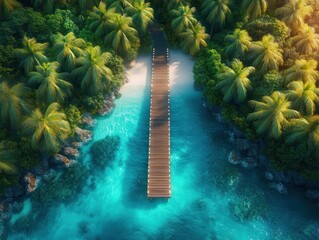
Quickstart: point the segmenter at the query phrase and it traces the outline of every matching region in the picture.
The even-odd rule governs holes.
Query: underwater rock
[[[38,183],[38,181],[36,177],[31,173],[29,172],[24,178],[24,179],[27,184],[27,192],[29,193],[34,192],[37,187]]]
[[[282,194],[287,194],[288,192],[287,188],[285,187],[283,183],[279,182],[280,183],[274,183],[270,184],[270,186],[271,188],[276,190],[277,191]]]
[[[13,214],[17,214],[21,212],[23,208],[23,203],[21,202],[14,201],[14,202],[9,204],[9,208],[10,210]]]
[[[236,148],[241,151],[245,151],[249,149],[250,147],[250,141],[248,139],[242,138],[237,138],[236,141]]]
[[[312,190],[308,189],[306,192],[306,196],[309,198],[314,199],[319,199],[319,191],[317,190]]]
[[[236,150],[234,150],[230,152],[228,159],[229,162],[236,165],[241,163],[240,157],[240,153]]]
[[[53,169],[51,169],[43,175],[43,179],[46,181],[51,181],[55,179],[57,175],[56,171]]]
[[[273,181],[274,180],[274,176],[271,172],[267,171],[265,173],[265,178],[270,181]]]
[[[50,206],[54,205],[58,202],[65,202],[71,200],[78,194],[82,191],[84,184],[87,182],[88,170],[84,165],[78,162],[63,170],[61,174],[43,183],[41,187],[34,192],[31,197],[32,204],[39,207],[43,208],[43,206]]]
[[[92,156],[92,163],[94,167],[103,168],[107,166],[115,157],[115,155],[119,147],[120,143],[120,138],[117,136],[106,136],[104,139],[94,142],[91,147],[90,152]]]
[[[304,233],[306,237],[307,235],[307,239],[319,239],[319,222],[317,221],[315,221],[309,224],[303,229],[303,233]]]
[[[0,218],[0,240],[6,240],[7,238],[8,233],[7,232],[7,225],[4,220],[1,220]]]
[[[76,140],[77,138],[78,142],[86,143],[91,140],[92,140],[93,133],[91,131],[82,129],[78,127],[75,130],[76,136]]]
[[[82,123],[89,127],[93,127],[96,123],[96,119],[95,121],[89,113],[84,113],[81,121]]]
[[[63,147],[62,150],[62,154],[72,158],[76,158],[75,159],[79,156],[79,153],[77,149],[70,147]]]

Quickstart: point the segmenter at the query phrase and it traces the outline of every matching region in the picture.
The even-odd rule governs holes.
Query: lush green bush
[[[281,73],[274,71],[264,75],[262,79],[257,79],[253,82],[254,88],[253,95],[253,99],[260,99],[264,96],[269,96],[275,91],[283,91],[284,89],[283,87],[284,79]]]
[[[108,136],[103,139],[98,141],[95,141],[91,147],[90,151],[92,158],[92,163],[94,168],[103,169],[111,162],[114,160],[115,156],[120,144],[120,138],[117,136]]]
[[[65,113],[67,117],[67,119],[70,125],[72,133],[71,132],[71,136],[74,136],[75,130],[78,124],[80,123],[82,115],[80,111],[77,107],[73,105],[69,105],[65,110]]]
[[[81,98],[81,103],[83,110],[82,112],[89,112],[89,113],[94,115],[95,114],[99,111],[98,110],[102,109],[104,104],[104,98],[102,94],[98,94],[100,95],[92,96],[85,96]]]
[[[252,39],[256,41],[261,39],[264,36],[269,34],[273,35],[278,42],[282,42],[286,40],[289,36],[290,35],[290,31],[288,27],[281,21],[275,18],[266,15],[266,16],[249,21],[248,23],[244,25],[244,29],[247,30]]]
[[[220,72],[222,66],[221,59],[221,55],[214,49],[205,49],[195,60],[194,66],[193,69],[195,84],[196,86],[205,88],[206,83],[210,80],[215,79],[215,75]]]

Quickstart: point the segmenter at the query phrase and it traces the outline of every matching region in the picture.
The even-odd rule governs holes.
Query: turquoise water
[[[272,190],[257,169],[243,169],[230,165],[227,159],[232,147],[225,133],[228,129],[221,123],[217,122],[207,110],[202,107],[201,93],[192,89],[192,59],[178,51],[172,51],[170,59],[171,65],[171,158],[172,198],[167,201],[151,200],[146,199],[149,103],[151,70],[150,57],[140,57],[135,67],[128,71],[129,84],[123,87],[121,99],[116,100],[116,107],[111,116],[99,118],[94,129],[94,142],[108,136],[119,136],[121,143],[114,162],[102,172],[95,176],[95,189],[86,188],[69,204],[57,203],[55,207],[46,210],[48,213],[29,235],[19,233],[10,236],[10,239],[125,239],[133,240],[154,239],[167,239],[186,240],[205,239],[239,240],[254,239],[308,239],[303,233],[304,226],[319,218],[315,203],[305,198],[301,190],[289,189],[288,195],[282,195]],[[241,203],[244,198],[250,207],[253,217],[241,221],[234,217],[232,203]],[[89,144],[82,149],[83,162],[90,164]],[[28,200],[26,209],[31,208]]]

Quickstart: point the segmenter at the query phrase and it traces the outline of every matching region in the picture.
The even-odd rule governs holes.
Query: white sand
[[[169,72],[171,88],[176,87],[180,90],[187,91],[193,89],[193,76],[192,72],[193,66],[193,60],[191,56],[187,55],[180,50],[170,50],[170,59],[169,63],[170,65]],[[150,85],[151,78],[151,74],[152,62],[151,56],[142,56],[137,59],[135,66],[126,71],[128,81],[129,82],[122,87],[120,92],[123,94],[129,94],[133,92],[136,88]],[[183,62],[183,64],[180,63]]]

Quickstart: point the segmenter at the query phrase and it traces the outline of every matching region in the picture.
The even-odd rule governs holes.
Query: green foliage
[[[23,127],[26,134],[30,135],[32,140],[32,147],[39,150],[44,153],[51,155],[58,152],[60,149],[60,145],[64,140],[68,138],[71,131],[69,123],[66,119],[66,115],[62,112],[58,111],[60,107],[58,103],[51,103],[48,107],[43,114],[39,108],[32,111],[31,115],[27,117],[23,123]]]
[[[205,87],[206,83],[210,80],[215,79],[216,73],[217,75],[220,71],[222,67],[221,58],[220,54],[214,49],[207,50],[206,48],[198,57],[196,57],[193,69],[194,77],[195,81],[195,85],[201,87]]]
[[[288,27],[281,21],[269,16],[266,16],[259,18],[248,22],[248,23],[244,25],[244,29],[249,33],[253,40],[258,41],[256,40],[261,40],[263,36],[270,34],[275,37],[276,41],[281,42],[285,41],[289,36],[290,35],[290,31]]]
[[[108,62],[107,63],[107,67],[112,70],[113,74],[112,82],[111,83],[110,88],[111,90],[116,89],[120,87],[124,84],[125,80],[125,69],[123,61],[121,57],[115,55],[111,55],[111,56]]]
[[[92,158],[92,163],[94,168],[103,169],[115,159],[116,153],[119,148],[120,142],[120,138],[117,136],[107,136],[103,139],[98,141],[95,141],[91,147],[90,151]]]
[[[89,113],[94,115],[95,114],[99,111],[98,110],[102,109],[104,105],[104,98],[102,94],[97,94],[99,95],[91,96],[85,96],[81,97],[81,103],[84,109],[84,111],[89,112]]]
[[[275,71],[271,71],[263,76],[262,79],[258,79],[253,83],[254,87],[253,95],[253,99],[261,99],[262,96],[267,96],[271,95],[274,91],[283,91],[284,79],[280,72]]]
[[[243,63],[239,59],[234,59],[231,64],[231,67],[223,66],[222,72],[217,75],[220,81],[216,84],[216,88],[221,90],[224,96],[223,99],[226,102],[234,102],[239,104],[245,101],[247,96],[247,92],[252,89],[251,80],[247,77],[255,71],[254,67],[244,67]]]
[[[69,123],[70,124],[71,132],[70,136],[74,136],[76,127],[80,123],[82,115],[80,111],[77,107],[73,105],[69,105],[65,110],[66,116]]]
[[[313,172],[313,174],[317,175],[317,180],[319,177],[319,173],[318,169],[314,167],[316,163],[313,158],[311,154],[307,148],[305,144],[297,144],[293,145],[285,143],[281,141],[268,141],[267,144],[266,153],[270,160],[273,167],[279,170],[286,170],[295,171],[301,174],[308,172]],[[311,175],[305,175],[308,179]]]
[[[80,81],[80,85],[82,93],[89,95],[95,95],[100,93],[104,93],[110,85],[113,76],[112,72],[106,65],[112,55],[108,52],[102,52],[99,46],[94,47],[89,47],[87,48],[84,56],[77,59],[78,66],[72,73],[73,76]]]
[[[4,196],[5,194],[5,190],[9,187],[18,186],[19,182],[19,175],[15,174],[1,174],[0,177],[0,196]]]
[[[56,9],[54,14],[50,14],[46,16],[47,22],[47,23],[51,28],[51,33],[55,33],[59,32],[63,34],[66,34],[70,32],[78,33],[79,32],[79,28],[75,23],[74,21],[75,17],[73,13],[69,10],[66,10]]]

